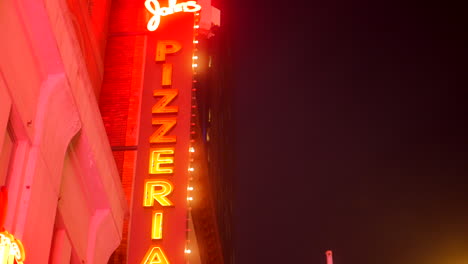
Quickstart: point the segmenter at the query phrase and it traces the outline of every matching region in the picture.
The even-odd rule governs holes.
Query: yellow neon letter
[[[174,158],[173,156],[169,156],[163,157],[160,155],[173,155],[175,151],[174,152],[174,148],[153,148],[155,149],[150,149],[150,156],[149,173],[152,174],[169,174],[173,173],[174,166],[161,167],[161,164],[173,164],[174,162]]]
[[[152,225],[152,239],[162,239],[163,220],[163,211],[159,210],[160,211],[155,211],[153,212]]]
[[[157,89],[159,90],[154,90],[153,95],[154,97],[158,97],[162,96],[162,98],[154,105],[152,109],[152,113],[177,113],[178,111],[178,106],[167,106],[178,94],[179,90],[177,89]]]
[[[164,61],[165,61],[166,58],[166,54],[172,54],[178,52],[182,47],[180,43],[174,40],[165,40],[161,41],[158,41],[157,44],[156,52],[156,56],[155,60],[159,62]]]
[[[146,254],[144,258],[141,263],[142,264],[170,264],[170,263],[167,259],[161,247],[152,247]]]
[[[150,207],[154,205],[154,200],[158,201],[161,206],[172,206],[173,204],[166,196],[172,193],[173,189],[173,185],[169,181],[161,180],[145,180],[144,197],[143,199],[144,201],[143,207]],[[160,188],[156,191],[157,186]]]
[[[162,85],[165,86],[170,86],[172,83],[172,64],[166,63],[165,62],[162,66]]]
[[[161,125],[150,137],[150,143],[171,143],[176,142],[176,136],[174,135],[166,136],[166,132],[167,133],[175,126],[177,122],[176,118],[153,118],[152,120],[152,124],[155,125]]]

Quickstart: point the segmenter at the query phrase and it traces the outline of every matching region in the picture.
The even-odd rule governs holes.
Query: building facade
[[[224,263],[219,237],[216,220],[211,194],[198,191],[204,190],[206,181],[199,181],[209,173],[200,158],[202,147],[197,151],[198,126],[197,76],[201,73],[196,69],[203,59],[203,52],[200,48],[200,40],[212,34],[212,24],[219,24],[219,10],[211,6],[211,1],[141,1],[123,0],[114,2],[111,9],[109,35],[105,64],[104,80],[100,97],[100,108],[131,212],[124,224],[124,241],[111,258],[110,263],[194,263]],[[148,197],[152,191],[161,191],[171,189],[165,194],[168,201],[151,201]],[[204,213],[203,225],[198,224],[192,211],[205,206]],[[148,184],[153,184],[155,189],[148,191]],[[157,235],[153,230],[161,230]]]
[[[220,86],[206,81],[220,72],[212,69],[213,56],[219,59],[218,52],[212,48],[218,45],[214,26],[219,26],[220,12],[207,0],[194,1],[118,0],[5,0],[0,3],[0,27],[6,39],[0,45],[0,129],[0,234],[5,242],[0,243],[0,263],[8,263],[14,258],[17,263],[198,263],[213,264],[232,263],[231,237],[231,175],[221,173],[226,170],[222,132],[225,115],[222,107],[212,107],[220,97],[216,88],[208,101],[199,98],[207,95],[201,90]],[[212,130],[210,142],[207,128]]]
[[[121,242],[123,221],[127,208],[117,169],[112,155],[99,110],[97,101],[103,70],[103,57],[106,37],[105,28],[109,4],[104,1],[95,1],[94,7],[81,1],[65,0],[32,1],[28,0],[7,0],[0,3],[0,28],[4,34],[0,51],[0,184],[8,193],[2,199],[4,221],[3,230],[23,243],[25,258],[24,263],[106,263],[112,253]],[[8,261],[8,252],[4,251],[0,261]]]
[[[200,245],[206,248],[202,252],[208,256],[217,256],[215,252],[219,251],[224,263],[231,264],[235,263],[233,241],[235,237],[233,218],[235,183],[235,157],[234,153],[235,145],[235,128],[233,112],[233,83],[231,66],[230,43],[229,34],[223,26],[219,27],[215,26],[211,29],[211,34],[201,37],[199,48],[202,52],[197,77],[196,89],[197,109],[197,120],[195,128],[197,132],[194,136],[197,152],[197,160],[203,166],[202,173],[198,179],[197,185],[204,189],[200,191],[205,197],[199,206],[194,206],[192,211],[195,224],[199,229],[207,230],[207,232],[200,232],[198,239]],[[218,263],[217,259],[212,259],[209,263]],[[218,244],[218,247],[208,246]]]

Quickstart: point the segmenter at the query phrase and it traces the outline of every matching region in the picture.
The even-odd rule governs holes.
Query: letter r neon
[[[150,207],[154,205],[155,200],[162,206],[172,206],[173,204],[166,196],[172,193],[173,189],[173,185],[169,181],[161,180],[146,180],[145,182],[143,202],[143,207]]]

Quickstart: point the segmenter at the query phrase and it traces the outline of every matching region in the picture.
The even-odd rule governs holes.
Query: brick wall
[[[146,36],[142,34],[144,27],[144,6],[142,1],[134,1],[113,1],[110,14],[109,29],[104,66],[104,74],[100,97],[100,109],[119,172],[127,201],[130,209],[130,201],[136,156],[140,103],[145,50]],[[124,223],[123,237],[121,245],[110,258],[109,263],[121,264],[126,262],[126,257],[128,233],[128,215]]]

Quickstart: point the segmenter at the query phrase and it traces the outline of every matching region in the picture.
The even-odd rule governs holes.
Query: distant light
[[[189,150],[189,152],[194,153],[195,151],[194,147],[190,147]]]
[[[196,64],[192,64],[193,69],[194,68],[198,67],[198,65]]]
[[[327,250],[325,253],[327,258],[327,264],[333,264],[333,255],[331,250]]]
[[[185,249],[185,253],[188,254],[192,253],[191,252],[191,250],[189,249]]]
[[[187,200],[192,201],[193,199],[193,197],[187,197]]]
[[[194,40],[193,43],[198,44],[200,42],[198,40]]]
[[[192,187],[188,187],[187,190],[192,191],[195,189]]]
[[[194,170],[194,168],[192,167],[188,169],[189,171],[193,172]]]
[[[198,56],[194,56],[192,57],[194,60],[198,59]]]
[[[199,28],[199,25],[195,25],[194,28],[197,29]]]

